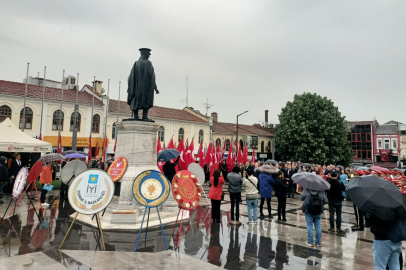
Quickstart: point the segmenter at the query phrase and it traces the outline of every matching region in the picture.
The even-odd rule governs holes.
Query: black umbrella
[[[398,188],[394,183],[383,179],[373,175],[367,175],[369,176],[356,177],[351,179],[346,190],[351,199],[358,209],[375,216],[383,220],[389,221],[401,218],[402,219],[406,218],[406,197]]]
[[[370,168],[365,166],[366,167],[359,167],[356,169],[360,170],[363,170],[370,171]]]
[[[309,163],[302,163],[301,166],[308,167],[313,167],[313,165]]]
[[[181,154],[175,149],[167,149],[160,151],[157,157],[157,161],[160,162],[164,162],[169,161],[179,156]]]
[[[278,162],[274,160],[266,160],[264,164],[278,164]]]
[[[297,173],[292,176],[292,180],[299,185],[307,189],[312,190],[322,191],[329,190],[330,188],[330,184],[320,176],[312,173],[306,172],[301,172]]]

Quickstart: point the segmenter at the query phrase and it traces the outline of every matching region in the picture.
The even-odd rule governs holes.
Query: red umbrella
[[[388,169],[378,166],[373,166],[368,169],[373,170],[375,171],[376,170],[382,171],[386,171]]]

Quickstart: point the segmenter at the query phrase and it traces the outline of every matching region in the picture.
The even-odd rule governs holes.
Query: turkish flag
[[[225,153],[225,146],[226,144],[224,140],[223,142],[223,146],[221,154],[220,160],[223,160]]]
[[[253,147],[252,157],[251,164],[254,164],[256,162],[255,153],[255,147]]]
[[[231,172],[234,166],[234,159],[233,144],[231,144],[230,147],[227,159],[228,171],[229,172]]]
[[[159,137],[158,136],[157,149],[157,154],[162,151],[161,144]],[[166,163],[164,162],[157,162],[157,165],[162,173],[163,173],[163,165]]]
[[[173,141],[172,137],[168,145],[167,149],[176,149],[173,142]]]
[[[61,133],[59,133],[58,140],[58,154],[61,154],[62,150],[61,141]],[[59,160],[60,165],[62,162],[62,160]]]
[[[179,163],[180,167],[182,170],[186,170],[185,165],[185,146],[183,141],[183,137],[180,142],[177,149],[180,154],[180,158]]]
[[[193,138],[190,144],[186,153],[187,155],[188,162],[186,170],[188,167],[191,163],[195,163],[194,152],[194,140]]]
[[[107,139],[107,135],[104,140],[103,150],[102,154],[102,158],[103,162],[105,162],[107,157],[107,150],[108,146]]]
[[[210,142],[208,149],[207,147],[207,149],[205,157],[205,161],[204,162],[210,166],[211,160],[211,148],[212,146]]]
[[[202,142],[204,141],[202,141],[199,148],[198,155],[198,156],[200,160],[199,159],[199,164],[203,169],[204,165],[204,153],[203,144]]]
[[[88,148],[88,160],[87,164],[89,164],[89,163],[92,158],[92,150],[91,137],[91,133],[89,137]]]
[[[241,146],[239,143],[238,148],[237,161],[239,164],[242,163],[243,159],[242,158]]]
[[[388,162],[389,160],[389,150],[380,149],[379,151],[381,155],[381,161],[384,162]]]
[[[243,153],[242,160],[245,167],[246,162],[248,162],[248,152],[246,144],[245,145]]]
[[[99,156],[99,149],[98,145],[98,141],[97,139],[96,144],[95,157]]]

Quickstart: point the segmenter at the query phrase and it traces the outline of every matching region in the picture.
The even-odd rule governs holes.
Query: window
[[[361,134],[357,133],[359,134],[355,134],[357,135],[357,142],[361,142]]]
[[[264,149],[264,141],[262,141],[261,144],[261,152],[264,153],[265,152]]]
[[[372,134],[368,133],[366,135],[366,140],[367,142],[371,142],[371,135]]]
[[[230,141],[228,138],[226,141],[226,151],[229,151],[230,149]]]
[[[392,149],[397,149],[398,148],[397,139],[392,139]]]
[[[382,149],[382,139],[379,139],[378,137],[377,142],[377,147],[378,149]]]
[[[352,133],[351,136],[351,140],[352,142],[356,142],[356,134]]]
[[[76,123],[77,131],[80,131],[81,119],[81,114],[78,112],[76,112],[76,115],[74,111],[71,115],[70,124],[70,131],[73,131],[74,130],[75,122],[75,114],[76,116]]]
[[[116,123],[113,123],[112,128],[112,139],[116,139],[117,134]]]
[[[71,84],[75,84],[75,78],[71,78]]]
[[[204,138],[204,134],[203,130],[201,130],[199,131],[198,140],[199,144],[202,143],[202,142]]]
[[[244,147],[243,140],[240,140],[239,142],[240,144],[241,150],[242,152]]]
[[[184,137],[184,129],[182,128],[179,129],[178,140],[178,142],[179,144]]]
[[[266,152],[270,153],[271,151],[271,141],[268,141],[268,151]]]
[[[61,110],[56,110],[53,114],[52,130],[58,130],[62,131],[63,130],[63,126],[64,114]]]
[[[390,149],[390,140],[389,139],[385,139],[384,142],[384,148],[385,150]]]
[[[219,137],[216,141],[216,150],[217,148],[217,147],[221,148],[221,141]]]
[[[0,107],[0,122],[4,121],[6,118],[10,118],[11,120],[11,116],[12,112],[10,107],[6,105],[4,105]]]
[[[371,151],[367,151],[367,158],[369,159],[373,158],[372,157]]]
[[[26,107],[25,110],[25,118],[24,115],[24,108],[21,110],[20,115],[20,121],[19,128],[22,129],[32,129],[32,125],[33,111],[28,107]]]
[[[92,133],[99,133],[100,127],[100,116],[97,114],[96,113],[93,117],[92,128]]]
[[[164,128],[163,126],[160,126],[158,130],[158,137],[160,141],[160,142],[164,142],[164,131],[165,133]]]

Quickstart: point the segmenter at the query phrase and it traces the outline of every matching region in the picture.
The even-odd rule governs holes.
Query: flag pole
[[[96,82],[95,84],[96,79],[94,78],[96,78],[94,75],[93,88],[92,102],[91,117],[91,131],[90,131],[92,134],[93,124],[93,120],[94,104],[94,100],[95,92]]]
[[[119,83],[119,91],[118,104],[118,108],[117,119],[117,123],[119,120],[120,106],[120,100],[121,86],[121,80]]]
[[[77,146],[77,141],[78,117],[79,111],[78,113],[79,108],[78,99],[78,95],[79,89],[76,89],[76,87],[75,87],[76,91],[76,100],[74,108],[74,116],[72,133],[72,150],[75,150],[76,152]],[[79,88],[79,73],[77,73],[77,80],[76,82],[78,86]]]
[[[108,79],[108,85],[107,96],[106,111],[105,121],[104,130],[104,137],[107,138],[107,119],[108,115],[109,103],[109,89],[110,79]]]
[[[62,109],[63,99],[64,83],[64,78],[65,70],[63,70],[63,74],[61,88],[61,98],[60,107],[59,120],[60,120],[58,124],[61,125],[61,129],[59,131],[59,126],[58,127],[59,133],[58,131],[58,145],[59,143],[61,144],[61,142],[59,142],[60,139],[61,141],[61,130],[63,130],[62,121],[61,116],[62,118]],[[59,144],[58,147],[59,149]],[[62,146],[61,147],[62,149]]]
[[[46,72],[46,65],[44,68],[44,78],[43,83],[42,100],[41,112],[40,125],[40,136],[42,140],[42,131],[43,115],[44,100],[45,88]]]
[[[26,83],[25,88],[24,103],[23,114],[23,118],[22,131],[24,131],[25,125],[25,121],[26,117],[25,119],[26,113],[25,115],[26,109],[26,100],[28,88],[28,81],[29,67],[30,63],[27,63],[27,70]]]

